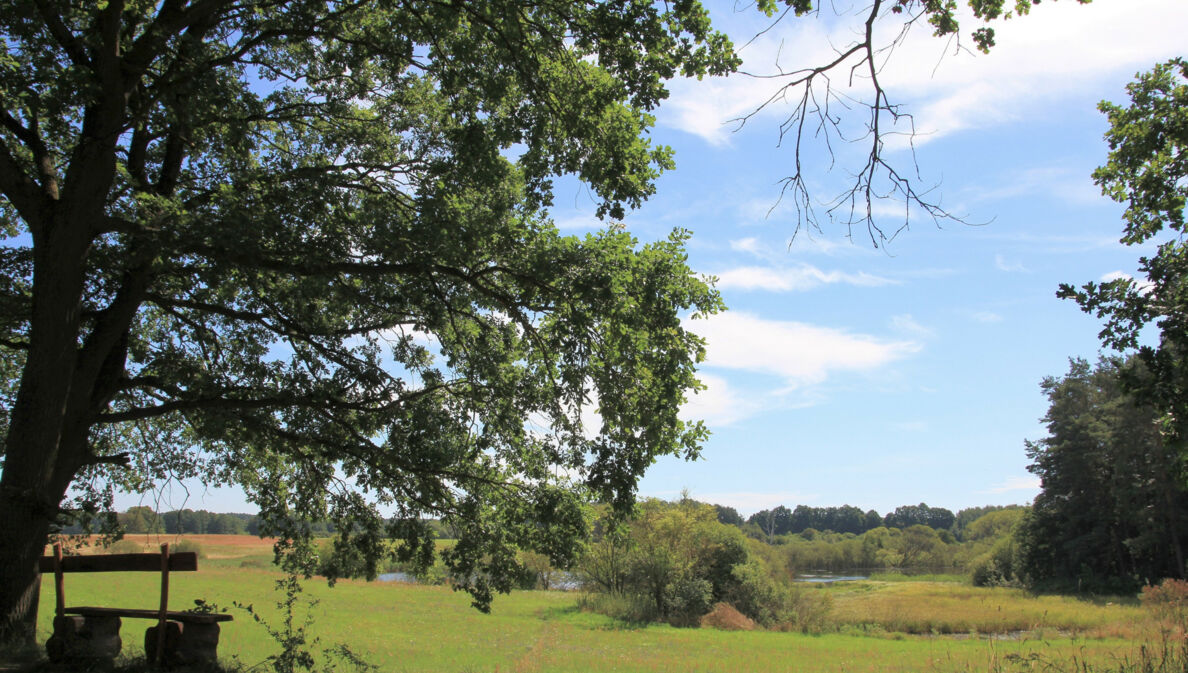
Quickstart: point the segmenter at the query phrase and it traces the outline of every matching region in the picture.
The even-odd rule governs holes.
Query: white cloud
[[[606,227],[608,224],[591,215],[576,215],[574,216],[554,221],[555,226],[562,231],[589,230],[599,230]]]
[[[1100,279],[1101,282],[1109,282],[1123,279],[1132,281],[1136,289],[1143,294],[1150,292],[1154,289],[1154,283],[1149,280],[1137,280],[1130,274],[1120,271],[1114,271],[1104,274]]]
[[[1100,277],[1101,282],[1110,282],[1123,279],[1133,280],[1133,276],[1127,273],[1120,271],[1114,271],[1105,274]]]
[[[920,350],[921,345],[911,340],[890,341],[837,329],[792,322],[767,320],[742,312],[727,312],[704,319],[687,321],[685,327],[707,340],[707,358],[704,366],[740,370],[773,375],[782,378],[790,389],[823,382],[831,373],[848,371],[861,372],[874,370]]]
[[[981,493],[994,494],[998,494],[1016,491],[1038,491],[1041,487],[1041,481],[1039,477],[1033,476],[1013,476],[986,490]]]
[[[1102,84],[1183,52],[1183,26],[1188,25],[1188,4],[1180,0],[1130,0],[1094,3],[1083,7],[1047,2],[1034,8],[1030,15],[996,23],[997,45],[988,56],[954,49],[955,43],[934,39],[925,23],[891,54],[881,73],[881,81],[893,99],[914,115],[917,145],[961,130],[982,128],[1028,117],[1053,98],[1098,90]],[[729,121],[747,115],[778,92],[779,81],[735,75],[728,78],[674,81],[671,98],[662,110],[662,123],[687,131],[715,145],[727,145],[736,126]],[[828,62],[855,39],[854,32],[863,17],[849,14],[827,26],[827,19],[811,17],[784,21],[742,49],[743,71],[765,75]],[[755,118],[761,124],[782,118],[792,109],[789,101],[778,99]],[[881,44],[889,44],[902,27],[900,15],[888,15],[878,28]],[[860,91],[847,89],[842,67],[833,83],[837,94],[858,96]],[[752,23],[733,36],[738,44],[746,43],[754,34]],[[962,24],[966,34],[978,25],[963,6]],[[853,11],[863,13],[867,5],[859,5]],[[775,133],[768,125],[763,131]]]
[[[995,254],[995,266],[998,270],[1006,272],[1026,272],[1027,270],[1021,261],[1017,260],[1009,260],[1001,254]]]
[[[751,400],[732,388],[724,378],[703,372],[699,372],[698,377],[707,388],[691,396],[681,410],[681,418],[688,421],[701,420],[711,427],[727,426],[752,415],[762,409],[762,405]]]
[[[814,266],[805,264],[794,268],[780,268],[747,266],[731,269],[717,274],[718,280],[717,287],[722,289],[761,290],[776,292],[805,291],[822,285],[839,283],[864,287],[873,287],[894,284],[899,282],[863,272],[851,273],[839,271],[824,271]]]
[[[1000,315],[990,311],[976,311],[970,313],[970,318],[977,322],[987,324],[991,324],[1001,322],[1004,318]]]
[[[731,250],[748,253],[753,255],[760,256],[765,252],[765,247],[754,236],[741,239],[731,240],[730,245]]]
[[[930,337],[934,334],[933,330],[924,326],[917,321],[909,314],[902,314],[891,317],[890,324],[893,329],[899,332],[913,337],[922,338]]]

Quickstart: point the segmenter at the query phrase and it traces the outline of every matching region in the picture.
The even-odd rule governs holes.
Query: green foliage
[[[606,602],[616,612],[629,612],[634,618],[665,619],[676,625],[692,626],[719,601],[733,601],[739,591],[750,591],[740,587],[739,567],[748,562],[748,544],[737,528],[719,523],[716,508],[686,498],[674,503],[652,500],[641,502],[635,516],[626,522],[618,523],[607,513],[595,521],[595,539],[579,563],[578,569],[588,588],[603,593],[630,596],[627,600]],[[645,599],[650,607],[642,612],[639,606]],[[745,614],[756,619],[745,608],[736,605]],[[755,598],[747,606],[758,604]]]
[[[664,587],[664,600],[663,605],[664,613],[672,624],[679,626],[696,626],[702,616],[709,612],[714,604],[714,585],[707,580],[690,574],[686,574],[678,577]]]
[[[1051,404],[1044,418],[1049,437],[1026,444],[1032,472],[1042,479],[1042,488],[1029,513],[1018,524],[1020,566],[1015,572],[1039,587],[1115,592],[1130,591],[1159,578],[1182,575],[1185,565],[1184,542],[1188,537],[1188,494],[1179,450],[1167,444],[1158,424],[1159,411],[1125,388],[1124,380],[1144,381],[1148,376],[1140,359],[1104,358],[1093,368],[1085,360],[1073,360],[1065,377],[1045,379],[1042,386]]]
[[[745,616],[768,628],[819,631],[830,606],[828,595],[792,586],[780,552],[766,544],[746,539],[736,527],[718,523],[716,508],[685,498],[672,504],[653,499],[641,503],[635,517],[616,528],[606,518],[595,521],[601,532],[578,565],[588,589],[600,594],[586,601],[589,608],[629,621],[665,620],[677,626],[693,626],[719,602],[727,602]]]
[[[616,219],[654,193],[657,176],[673,166],[670,149],[652,145],[647,133],[669,77],[728,73],[739,62],[700,4],[479,1],[422,4],[309,2],[100,3],[17,1],[0,14],[0,96],[6,103],[0,131],[0,358],[5,421],[0,516],[17,522],[0,530],[0,566],[31,569],[0,588],[0,631],[32,616],[20,599],[34,578],[26,550],[40,548],[55,508],[72,486],[85,496],[77,509],[97,508],[114,488],[144,493],[173,478],[240,484],[261,510],[262,530],[285,541],[277,548],[317,567],[310,540],[325,521],[339,533],[338,558],[372,576],[391,538],[402,540],[397,559],[427,569],[434,563],[437,519],[456,532],[459,543],[442,553],[455,586],[469,590],[480,609],[519,580],[518,550],[534,549],[559,566],[573,561],[586,529],[580,504],[592,494],[624,514],[633,506],[637,478],[660,455],[695,458],[707,429],[678,417],[704,349],[682,320],[720,310],[720,296],[686,264],[687,231],[647,244],[615,226],[581,238],[561,235],[548,216],[553,177],[575,174],[599,201],[598,215]],[[594,404],[603,422],[587,429],[581,420]],[[204,532],[229,532],[236,524],[216,518]]]
[[[973,560],[969,568],[972,583],[976,586],[992,587],[997,586],[1018,586],[1022,583],[1020,577],[1022,569],[1022,563],[1018,556],[1018,546],[1010,535],[1000,540],[988,551]]]
[[[883,525],[889,528],[893,527],[904,529],[918,525],[926,526],[939,530],[945,530],[951,528],[955,522],[955,517],[952,512],[944,508],[930,507],[924,503],[916,505],[907,505],[898,507],[884,517]]]
[[[1185,203],[1188,198],[1188,60],[1178,58],[1156,66],[1151,72],[1141,74],[1127,88],[1130,100],[1126,107],[1103,102],[1099,107],[1109,118],[1110,128],[1106,135],[1110,150],[1107,163],[1096,170],[1093,177],[1106,196],[1126,205],[1122,242],[1133,246],[1158,244],[1153,255],[1139,257],[1139,268],[1145,279],[1120,278],[1100,283],[1089,282],[1079,289],[1064,283],[1057,294],[1075,300],[1083,310],[1106,321],[1099,337],[1106,346],[1122,351],[1134,350],[1145,365],[1146,377],[1126,382],[1127,388],[1157,409],[1164,441],[1182,446],[1188,435],[1184,425],[1188,418],[1188,361],[1188,245],[1185,241]],[[1139,343],[1145,327],[1156,326],[1159,334],[1158,346]]]

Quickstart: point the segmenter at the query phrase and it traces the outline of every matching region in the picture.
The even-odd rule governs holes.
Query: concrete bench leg
[[[215,623],[210,624],[184,623],[169,621],[166,625],[165,650],[163,663],[168,666],[187,666],[199,664],[212,664],[217,662],[217,648],[220,631],[219,625]],[[155,660],[157,641],[157,626],[147,628],[145,639],[145,650],[149,661]]]
[[[57,616],[54,620],[54,633],[46,643],[47,656],[53,663],[75,663],[91,665],[109,663],[121,652],[122,644],[119,634],[121,623],[120,617],[108,616],[101,617],[65,616]]]

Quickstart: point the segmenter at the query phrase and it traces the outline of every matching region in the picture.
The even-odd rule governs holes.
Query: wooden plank
[[[154,609],[131,609],[79,606],[64,608],[65,614],[70,614],[86,616],[115,616],[120,617],[157,620],[160,615],[159,611]],[[168,611],[166,615],[168,620],[190,623],[212,623],[233,621],[233,615],[222,613],[201,613]]]
[[[61,572],[106,572],[131,571],[162,572],[162,555],[158,553],[140,553],[138,554],[123,554],[71,556],[62,557]],[[197,554],[193,552],[172,553],[168,558],[168,567],[170,571],[197,571]],[[40,560],[39,568],[42,573],[54,572],[54,556],[43,556]]]
[[[54,554],[51,560],[55,577],[56,610],[55,615],[62,617],[65,603],[64,598],[64,577],[62,565],[63,556],[60,543],[53,546]]]
[[[158,624],[156,650],[156,663],[159,668],[164,660],[164,655],[166,635],[166,625],[169,584],[169,565],[170,551],[168,542],[160,545],[161,555],[160,561],[161,579],[160,604],[158,614]]]

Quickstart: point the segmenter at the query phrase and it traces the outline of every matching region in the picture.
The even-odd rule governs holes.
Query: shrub
[[[109,544],[103,549],[104,553],[115,554],[142,553],[144,550],[143,545],[132,540],[122,539]]]
[[[764,626],[772,626],[789,620],[791,616],[788,610],[790,603],[789,588],[776,582],[769,574],[761,562],[753,560],[735,566],[732,571],[735,582],[726,599],[743,614]]]
[[[796,630],[806,633],[819,633],[825,630],[828,616],[833,606],[833,597],[819,587],[812,589],[794,587],[788,593],[788,597],[784,611],[790,618],[780,624],[780,630]]]
[[[1140,595],[1140,601],[1144,608],[1148,610],[1156,620],[1169,627],[1178,627],[1181,631],[1188,632],[1188,581],[1168,578],[1163,580],[1158,586],[1144,586]]]
[[[713,601],[713,585],[707,580],[695,577],[683,577],[665,587],[665,606],[670,623],[676,626],[694,626],[698,624],[701,617],[710,611]]]
[[[990,587],[1001,586],[1020,586],[1019,572],[1020,565],[1016,548],[1013,539],[1008,536],[998,541],[991,550],[976,558],[970,565],[972,583],[976,586]]]
[[[186,539],[182,539],[171,545],[170,548],[171,553],[176,553],[195,552],[198,558],[206,558],[206,554],[201,545],[195,541]]]

